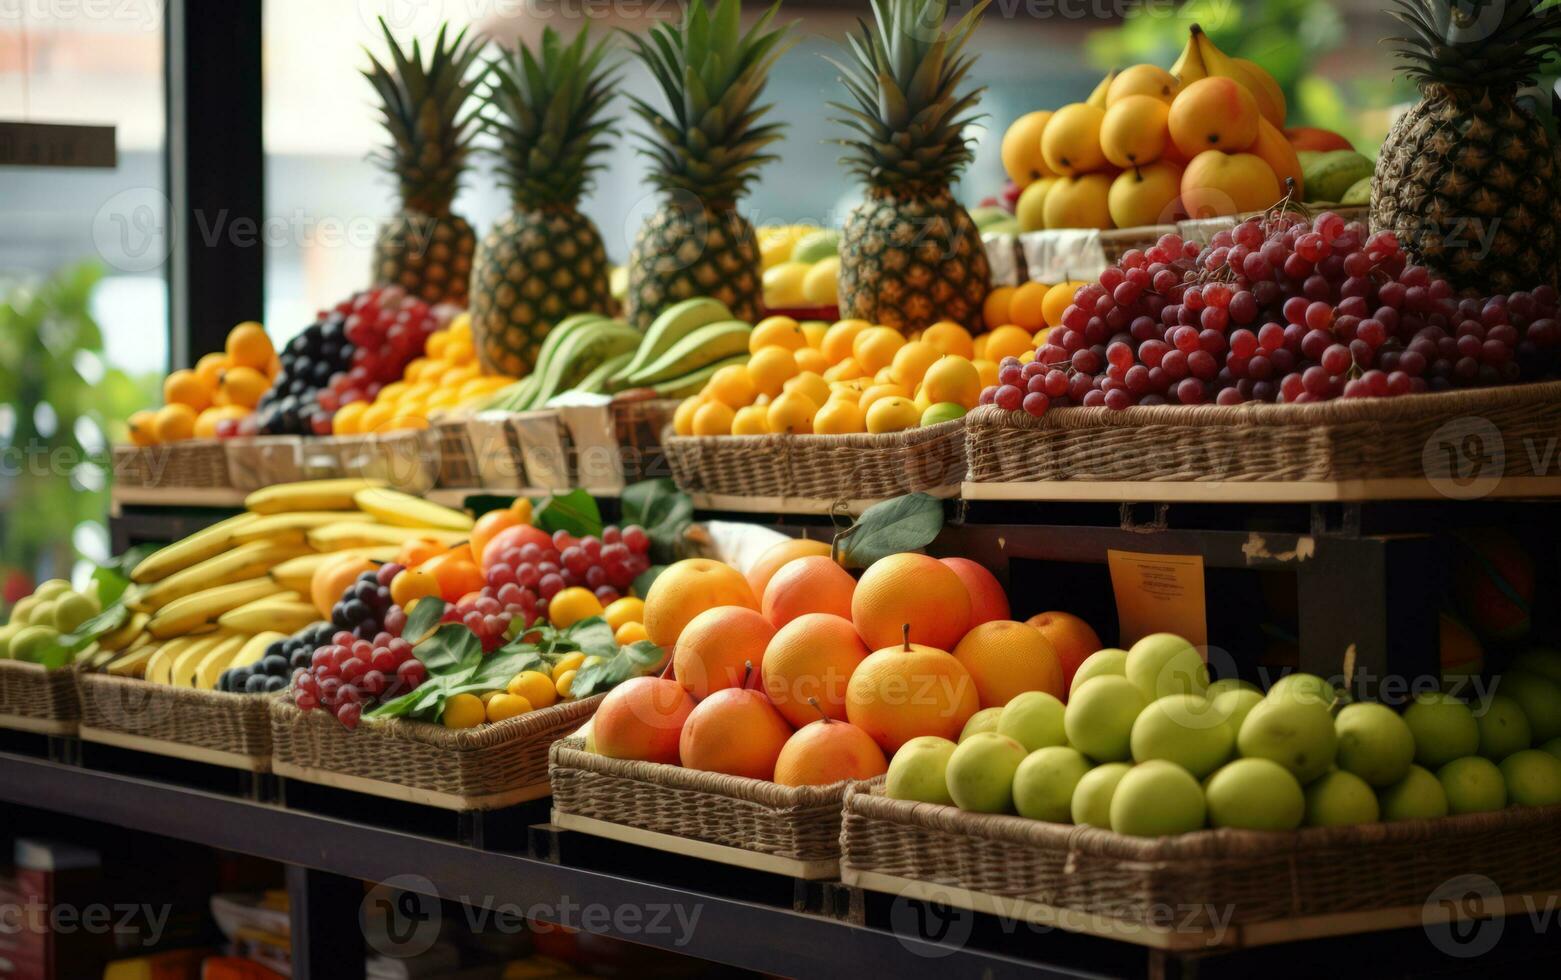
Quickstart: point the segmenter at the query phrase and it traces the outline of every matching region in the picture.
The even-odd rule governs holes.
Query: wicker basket
[[[384,479],[393,488],[420,495],[433,487],[438,474],[440,454],[435,433],[425,430],[404,430],[380,434],[336,437],[264,436],[225,440],[226,463],[232,486],[246,492],[275,484],[308,480],[358,476]]]
[[[1036,821],[1015,816],[967,813],[954,807],[887,799],[881,778],[857,785],[846,795],[841,864],[843,877],[882,891],[904,881],[935,887],[905,888],[925,898],[943,889],[945,899],[969,907],[973,896],[1042,906],[1064,927],[1132,938],[1135,929],[1154,935],[1173,909],[1171,944],[1205,945],[1214,932],[1229,944],[1256,940],[1255,924],[1272,923],[1294,929],[1294,920],[1330,916],[1346,920],[1374,910],[1413,909],[1415,926],[1422,908],[1450,880],[1461,874],[1485,875],[1509,898],[1561,888],[1561,850],[1553,845],[1561,831],[1561,806],[1524,807],[1444,818],[1282,832],[1211,830],[1164,838],[1132,838],[1101,829]],[[1363,917],[1358,924],[1342,923],[1349,932],[1371,927]]]
[[[548,795],[548,746],[585,723],[594,712],[601,696],[558,704],[480,728],[453,730],[435,724],[399,719],[365,723],[351,731],[322,711],[303,712],[284,698],[274,701],[270,710],[274,770],[279,776],[452,810],[489,810]]]
[[[1481,473],[1500,472],[1504,479],[1543,476],[1543,463],[1522,447],[1545,444],[1561,427],[1561,381],[1377,399],[1352,399],[1302,405],[1251,403],[1233,406],[1149,406],[1118,410],[1072,407],[1049,412],[1040,418],[983,405],[967,415],[971,481],[981,483],[1049,481],[1176,482],[1260,482],[1407,479],[1426,481],[1450,497],[1459,494],[1461,456],[1455,454],[1467,434],[1480,435],[1489,456]]]
[[[670,436],[665,440],[674,480],[683,491],[756,497],[783,497],[825,500],[882,499],[918,491],[935,492],[957,488],[966,473],[964,421],[958,420],[887,434],[723,436],[697,437]]]
[[[463,488],[472,488],[480,486],[478,468],[472,441],[468,429],[468,419],[441,420],[431,425],[438,452],[437,483],[440,487]]]
[[[611,403],[610,412],[616,440],[620,450],[624,482],[628,484],[673,475],[662,440],[663,434],[671,423],[680,399],[646,398],[624,398],[620,396]]]
[[[1255,216],[1260,212],[1250,212],[1242,215],[1181,220],[1177,225],[1165,230],[1177,232],[1183,239],[1206,244],[1218,231],[1233,229],[1239,221]],[[1331,211],[1346,221],[1359,221],[1364,224],[1369,223],[1369,206],[1313,204],[1308,203],[1307,208],[1314,213],[1326,210]]]
[[[1087,229],[1063,229],[1028,232],[1018,236],[1024,259],[1026,280],[1053,283],[1071,280],[1088,280],[1096,278],[1107,267],[1114,264],[1130,249],[1146,249],[1155,244],[1163,234],[1177,232],[1175,225],[1149,225],[1105,230]]]
[[[75,735],[81,711],[77,692],[74,667],[46,668],[42,665],[0,658],[0,727],[49,735]]]
[[[270,769],[271,741],[267,707],[273,696],[229,693],[178,687],[101,673],[80,673],[78,681],[81,703],[81,737],[85,740],[261,773]]]
[[[193,439],[184,441],[146,447],[119,445],[112,448],[113,478],[118,486],[143,489],[219,489],[232,487],[224,442],[212,439]]]
[[[789,787],[764,781],[682,768],[674,765],[609,758],[585,751],[583,738],[562,739],[552,747],[549,774],[553,789],[554,823],[577,828],[580,818],[624,828],[622,838],[659,846],[643,837],[650,835],[718,846],[687,851],[697,856],[791,873],[799,877],[833,877],[840,853],[841,808],[846,785]],[[768,865],[740,854],[721,854],[722,849],[781,860]]]

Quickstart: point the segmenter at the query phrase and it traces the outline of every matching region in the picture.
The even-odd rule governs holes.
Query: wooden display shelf
[[[191,745],[180,742],[137,735],[83,725],[79,729],[79,737],[84,741],[135,751],[155,754],[200,763],[255,773],[264,773],[272,770],[270,755],[250,755]]]
[[[803,860],[775,855],[658,832],[600,819],[562,812],[554,809],[550,821],[556,827],[675,854],[805,880],[832,880],[841,873],[837,859]]]
[[[0,713],[0,728],[50,736],[68,736],[77,734],[80,722],[76,719],[62,719],[40,718],[18,714]]]
[[[689,494],[697,510],[721,512],[808,516],[826,516],[842,508],[854,517],[869,507],[882,501],[878,499],[827,500],[815,498],[768,496],[743,496],[696,491]],[[957,486],[932,490],[921,491],[931,496],[943,499],[953,499],[961,496]]]
[[[551,796],[551,786],[546,782],[519,787],[502,793],[473,797],[414,787],[386,781],[276,761],[271,765],[271,772],[282,778],[444,810],[463,812],[499,809]]]
[[[1403,500],[1456,500],[1427,478],[1386,478],[1348,481],[1208,481],[1123,481],[964,482],[960,497],[973,501],[1089,502],[1110,503],[1334,503]],[[1481,499],[1561,498],[1561,476],[1503,478],[1488,491],[1479,493]]]

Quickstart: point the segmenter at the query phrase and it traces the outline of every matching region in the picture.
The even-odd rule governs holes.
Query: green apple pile
[[[1561,652],[1535,649],[1517,658],[1484,699],[1473,706],[1442,692],[1421,693],[1401,712],[1374,702],[1348,703],[1325,679],[1301,672],[1283,677],[1265,694],[1244,680],[1210,680],[1200,651],[1181,637],[1163,633],[1145,637],[1128,650],[1106,649],[1092,655],[1079,667],[1066,703],[1045,692],[1028,692],[971,716],[957,743],[930,735],[913,739],[899,749],[887,770],[885,793],[892,798],[943,804],[981,813],[1013,813],[1033,819],[1093,826],[1135,836],[1162,836],[1215,827],[1278,831],[1489,811],[1509,806],[1561,804]]]
[[[37,662],[39,653],[53,647],[60,636],[71,633],[84,623],[102,611],[95,579],[82,591],[73,591],[69,582],[62,579],[53,579],[41,583],[32,594],[17,601],[12,609],[9,622],[0,628],[0,658]]]

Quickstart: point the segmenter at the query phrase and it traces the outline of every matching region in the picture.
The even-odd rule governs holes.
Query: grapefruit
[[[851,616],[858,632],[869,648],[880,649],[898,645],[908,624],[910,642],[945,651],[953,648],[968,629],[971,617],[970,595],[960,578],[950,567],[928,556],[914,553],[901,553],[882,558],[865,571],[852,596]]]
[[[800,727],[818,718],[820,711],[829,718],[844,721],[846,717],[846,693],[849,680],[868,652],[849,620],[831,614],[809,613],[796,618],[776,631],[763,655],[762,680],[764,690],[781,715],[793,726]]]
[[[865,780],[887,772],[887,760],[879,745],[862,729],[850,723],[821,718],[804,726],[792,735],[781,750],[775,764],[774,781],[784,786],[828,785],[848,779]]]
[[[846,702],[847,719],[867,732],[887,752],[891,753],[916,736],[933,735],[955,741],[968,720],[980,707],[977,686],[964,666],[945,651],[918,644],[904,643],[871,654],[858,665],[847,687]]]
[[[694,701],[675,680],[643,676],[628,680],[614,688],[603,698],[592,721],[592,739],[597,753],[607,757],[674,764],[678,764],[681,731],[694,706]]]
[[[729,565],[709,559],[695,558],[682,560],[669,566],[657,577],[645,597],[644,624],[649,640],[668,650],[673,649],[684,628],[701,612],[719,606],[741,606],[757,611],[759,606],[745,578]]]
[[[856,584],[850,573],[826,556],[813,555],[795,559],[778,570],[770,580],[762,596],[762,608],[765,618],[778,628],[804,614],[823,613],[850,618],[852,597]]]
[[[1002,706],[1019,694],[1029,691],[1043,691],[1061,700],[1066,690],[1062,666],[1055,650],[1049,640],[1038,630],[1028,625],[1010,620],[995,620],[977,626],[965,635],[953,652],[954,657],[966,668],[974,681],[983,707]]]
[[[775,633],[774,626],[757,612],[743,606],[718,606],[699,613],[684,629],[678,639],[673,656],[674,678],[698,701],[722,689],[749,686],[758,681],[766,648]]]
[[[746,577],[754,597],[762,597],[771,578],[781,567],[795,559],[810,556],[828,556],[830,552],[830,543],[806,539],[790,539],[776,543],[764,551],[747,571]]]
[[[792,734],[791,728],[761,692],[741,688],[728,688],[716,692],[695,706],[688,716],[680,735],[680,756],[682,765],[688,768],[765,780],[773,778],[777,757]]]
[[[1039,630],[1051,643],[1059,658],[1063,672],[1065,686],[1071,687],[1075,675],[1080,665],[1092,654],[1102,649],[1102,642],[1092,627],[1082,619],[1067,612],[1047,611],[1036,615],[1027,620],[1027,624]]]
[[[970,598],[971,610],[970,625],[973,627],[989,621],[1010,619],[1010,606],[1006,593],[998,580],[988,569],[968,559],[958,557],[942,558],[942,563],[954,571],[966,588]]]

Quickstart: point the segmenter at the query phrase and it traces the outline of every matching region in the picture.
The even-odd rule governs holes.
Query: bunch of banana
[[[1170,69],[1171,74],[1178,76],[1183,86],[1207,77],[1227,77],[1241,84],[1252,94],[1262,117],[1276,128],[1283,131],[1288,105],[1282,89],[1270,73],[1260,65],[1247,59],[1229,56],[1220,50],[1197,23],[1189,27],[1189,36],[1182,53]]]
[[[106,666],[106,672],[119,676],[139,677],[151,682],[214,691],[220,677],[226,669],[253,665],[262,659],[272,644],[285,638],[286,634],[273,629],[245,630],[216,629],[202,633],[174,638],[162,643],[152,642],[130,650]]]
[[[568,317],[552,328],[541,345],[533,372],[525,378],[497,392],[485,408],[519,411],[542,407],[555,396],[565,391],[574,390],[605,393],[610,374],[625,364],[640,345],[642,336],[638,330],[597,313],[583,313]]]
[[[697,392],[715,371],[729,363],[746,363],[751,325],[735,319],[722,303],[708,296],[678,303],[664,310],[651,324],[634,358],[611,381],[626,388],[652,388],[665,397],[678,397],[685,391]]]

